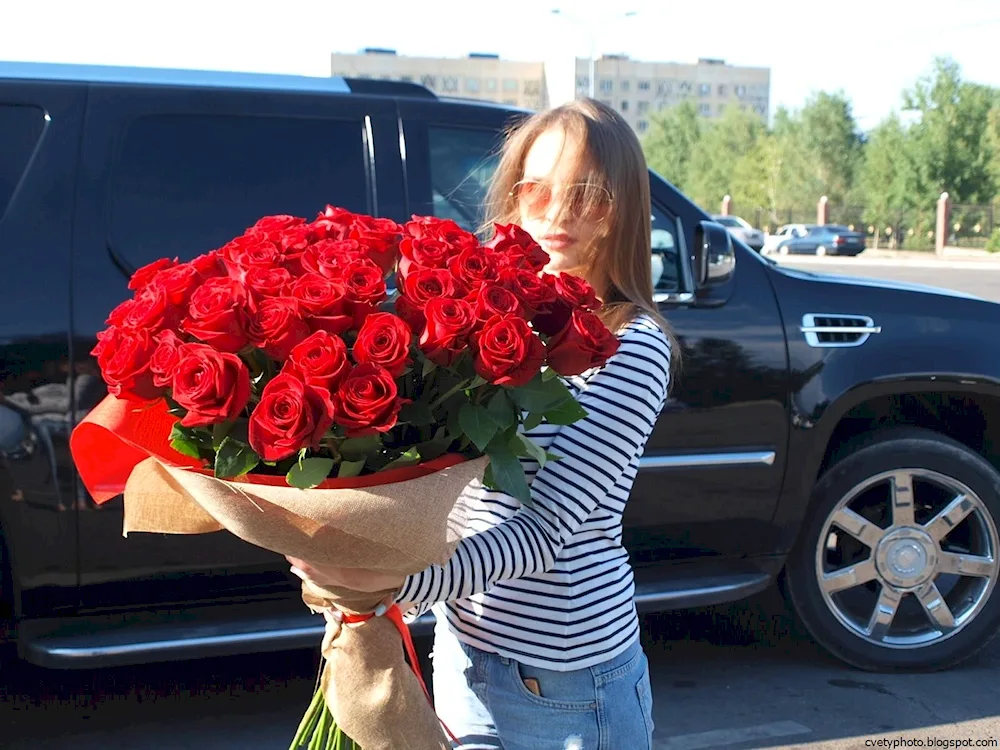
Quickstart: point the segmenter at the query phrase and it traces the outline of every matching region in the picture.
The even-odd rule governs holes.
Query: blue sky
[[[780,104],[797,109],[813,90],[842,90],[852,99],[861,127],[870,128],[899,104],[901,90],[927,71],[935,55],[951,55],[959,62],[967,79],[1000,86],[1000,68],[994,55],[1000,33],[1000,4],[995,0],[952,0],[942,5],[948,14],[936,15],[930,0],[839,0],[825,4],[803,0],[676,2],[637,0],[619,8],[636,11],[634,18],[620,19],[609,3],[592,0],[505,0],[496,3],[479,0],[291,0],[264,2],[257,0],[129,0],[49,0],[45,2],[1,0],[0,9],[0,59],[299,73],[309,75],[328,75],[330,51],[352,52],[366,46],[392,47],[402,54],[461,56],[471,51],[493,52],[512,59],[541,59],[549,54],[587,56],[591,45],[582,25],[595,29],[599,53],[627,53],[635,59],[685,61],[711,56],[735,63],[772,68],[772,112]],[[557,6],[583,22],[574,24],[550,13]]]

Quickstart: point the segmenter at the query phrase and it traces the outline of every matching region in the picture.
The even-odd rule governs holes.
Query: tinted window
[[[652,209],[652,263],[654,287],[657,292],[671,292],[680,290],[680,255],[678,249],[676,219],[654,203]]]
[[[499,159],[499,137],[494,131],[429,127],[428,134],[430,153],[430,171],[434,216],[451,219],[469,231],[476,231],[485,218],[484,211],[486,197],[490,181]]]
[[[137,118],[126,132],[114,178],[111,235],[113,250],[132,269],[165,256],[188,259],[222,245],[266,214],[291,214],[311,219],[329,203],[359,212],[370,212],[361,122],[299,118],[166,115]]]
[[[428,132],[430,147],[430,169],[435,216],[449,218],[470,231],[475,231],[484,219],[484,207],[490,181],[498,163],[500,142],[497,134],[491,131],[438,127],[431,127]],[[652,216],[653,273],[657,291],[678,291],[680,275],[675,222],[672,216],[654,206]]]
[[[27,106],[6,105],[0,104],[0,219],[2,219],[9,203],[23,175],[44,127],[44,113],[40,108]]]

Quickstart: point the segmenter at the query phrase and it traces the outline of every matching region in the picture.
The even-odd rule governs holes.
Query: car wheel
[[[779,254],[783,256],[787,256],[789,254],[789,250],[788,246],[784,245],[778,249]]]
[[[827,249],[824,245],[819,245],[815,251],[815,256],[827,256]]]
[[[814,639],[836,657],[859,668],[874,671],[910,670],[926,671],[946,668],[971,657],[996,635],[1000,619],[1000,595],[994,590],[1000,568],[1000,496],[1000,472],[982,457],[956,441],[930,430],[898,428],[871,435],[851,448],[822,477],[814,489],[810,510],[786,569],[788,593],[797,614]]]

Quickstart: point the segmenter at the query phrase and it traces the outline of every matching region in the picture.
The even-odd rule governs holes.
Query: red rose
[[[309,246],[302,255],[300,261],[304,272],[317,274],[335,280],[342,280],[345,270],[358,259],[365,256],[360,244],[354,239],[340,240],[326,239]]]
[[[327,205],[324,211],[318,215],[317,219],[313,223],[318,233],[322,238],[335,239],[339,240],[348,238],[356,216],[357,215],[343,208]]]
[[[618,349],[620,341],[605,325],[601,319],[594,313],[578,309],[574,311],[566,327],[549,341],[547,357],[549,366],[559,374],[565,376],[578,375],[592,368],[602,366]]]
[[[175,258],[173,260],[162,258],[141,267],[134,272],[127,287],[131,290],[136,291],[143,288],[161,271],[177,265],[179,259]]]
[[[282,258],[282,253],[275,243],[259,235],[247,235],[233,240],[221,249],[222,258],[232,277],[242,279],[241,272],[253,266],[272,267],[278,264]]]
[[[464,300],[445,298],[434,298],[425,305],[426,326],[419,340],[419,347],[429,359],[439,365],[446,366],[452,365],[467,347],[469,339],[476,326],[477,320],[473,306]]]
[[[396,302],[397,312],[410,326],[415,331],[421,331],[425,324],[423,308],[430,299],[441,297],[455,297],[464,293],[464,289],[459,285],[450,271],[443,269],[420,268],[414,271],[403,280],[400,298]]]
[[[357,366],[343,382],[334,396],[336,422],[345,428],[348,437],[360,437],[390,430],[396,424],[399,410],[406,402],[398,397],[398,390],[394,379],[388,371],[376,364],[366,363]]]
[[[172,399],[189,412],[181,419],[181,424],[188,427],[202,426],[231,421],[239,416],[250,399],[251,387],[249,371],[241,359],[235,354],[218,351],[208,344],[189,343],[181,346],[178,352],[178,360],[172,381]]]
[[[442,240],[430,237],[420,239],[412,237],[405,237],[400,244],[400,256],[398,273],[404,279],[417,268],[445,268],[452,257],[458,254],[455,249]]]
[[[315,332],[292,349],[284,369],[295,373],[304,381],[317,387],[335,390],[349,371],[350,365],[348,361],[346,343],[338,336],[321,330]]]
[[[350,232],[350,237],[358,241],[365,251],[365,255],[383,270],[383,274],[388,274],[395,265],[401,236],[403,230],[400,225],[390,219],[359,216],[354,219]]]
[[[155,338],[157,346],[150,360],[150,371],[152,375],[154,385],[161,388],[166,388],[170,386],[179,358],[179,349],[184,343],[172,330],[167,330],[158,334]]]
[[[246,272],[245,284],[251,295],[258,299],[269,297],[276,297],[283,296],[287,291],[292,281],[292,276],[289,271],[284,268],[274,267],[276,268],[252,267]]]
[[[202,281],[228,275],[220,254],[217,250],[197,257],[189,263],[194,267]]]
[[[468,249],[477,247],[479,243],[478,238],[472,233],[462,228],[454,220],[428,216],[415,216],[403,227],[406,234],[418,240],[429,239],[437,240],[450,248],[452,255],[457,255]]]
[[[368,315],[376,311],[379,304],[387,298],[387,289],[381,269],[372,261],[365,258],[361,258],[352,262],[345,270],[343,278],[344,287],[346,291],[354,321],[354,327],[360,327]]]
[[[520,227],[513,224],[507,225],[495,224],[495,235],[483,246],[494,251],[508,265],[515,267],[525,267],[531,270],[540,271],[550,262],[550,257],[534,239],[531,235]]]
[[[501,271],[500,278],[500,284],[517,295],[531,316],[548,311],[549,307],[556,299],[556,294],[553,288],[534,272],[526,269],[506,268]]]
[[[496,315],[520,317],[526,317],[525,310],[518,297],[511,291],[496,284],[484,284],[479,291],[469,296],[468,300],[474,304],[477,318],[481,321],[486,321]]]
[[[248,435],[250,445],[263,460],[275,462],[296,454],[303,447],[317,447],[333,421],[333,404],[328,391],[308,384],[291,371],[284,370],[265,386],[260,401],[254,409],[249,421]]]
[[[288,357],[291,350],[309,336],[311,331],[302,316],[298,303],[295,299],[284,297],[265,298],[250,317],[247,333],[251,343],[263,350],[270,358],[283,363]]]
[[[174,328],[179,324],[181,314],[179,309],[172,304],[165,288],[154,280],[139,291],[133,299],[127,300],[115,308],[106,320],[107,324],[128,329],[144,329],[154,334],[163,329]]]
[[[311,224],[302,224],[290,228],[282,232],[275,241],[283,253],[282,264],[295,276],[304,272],[301,261],[305,252],[319,237],[315,226]]]
[[[155,386],[150,368],[150,362],[157,345],[150,332],[144,329],[127,330],[113,327],[98,334],[98,342],[91,353],[97,360],[110,394],[122,400],[143,402],[155,400],[162,395],[163,389]]]
[[[201,283],[202,278],[197,267],[192,263],[184,263],[159,272],[150,283],[161,286],[165,289],[170,303],[182,309],[186,309],[191,293]]]
[[[592,286],[582,278],[569,274],[544,274],[542,278],[554,291],[556,298],[547,310],[534,318],[533,324],[536,329],[548,335],[554,335],[564,328],[575,309],[590,311],[597,311],[601,305]]]
[[[411,363],[410,351],[413,335],[406,323],[398,317],[390,313],[374,313],[367,317],[359,332],[352,351],[355,360],[358,364],[367,362],[384,367],[394,377],[399,377]]]
[[[306,224],[306,219],[288,215],[274,215],[263,217],[247,230],[246,234],[259,234],[273,241],[277,241],[278,237],[289,229]]]
[[[513,388],[523,386],[538,374],[545,360],[545,346],[524,319],[516,317],[503,317],[498,315],[490,319],[473,339],[474,366],[477,373],[492,384]]]
[[[496,258],[476,247],[464,251],[449,262],[449,268],[454,277],[470,288],[477,288],[485,281],[495,281],[498,277],[498,266]]]
[[[240,283],[230,278],[221,277],[208,280],[193,292],[188,310],[188,318],[180,325],[183,331],[205,343],[225,352],[238,352],[250,343],[246,331],[248,323],[245,307],[246,303],[246,292]]]
[[[317,274],[305,274],[295,281],[290,291],[290,296],[298,301],[306,316],[306,321],[312,331],[323,330],[335,335],[345,332],[351,328],[354,321],[343,285]]]

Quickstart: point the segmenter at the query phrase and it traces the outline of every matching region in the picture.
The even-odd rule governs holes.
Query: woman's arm
[[[531,486],[532,507],[520,507],[513,517],[496,526],[463,539],[447,564],[432,566],[406,579],[395,600],[416,607],[409,612],[422,612],[433,602],[458,600],[486,590],[499,581],[546,572],[554,567],[558,554],[621,477],[637,454],[642,452],[664,402],[668,386],[670,352],[668,340],[658,332],[636,327],[623,339],[618,351],[587,383],[577,399],[589,415],[560,429],[549,450],[562,458],[548,462],[536,474]]]

